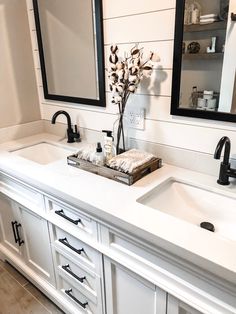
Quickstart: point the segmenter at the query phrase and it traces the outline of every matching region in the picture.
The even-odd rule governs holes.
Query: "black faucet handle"
[[[74,133],[74,137],[76,141],[80,141],[81,140],[80,137],[80,132],[78,130],[77,125],[74,126],[75,132]]]

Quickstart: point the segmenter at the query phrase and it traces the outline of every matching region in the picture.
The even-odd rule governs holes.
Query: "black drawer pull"
[[[236,14],[235,13],[231,13],[231,19],[232,21],[236,21]]]
[[[16,244],[18,241],[16,234],[15,227],[15,226],[17,223],[17,221],[12,222],[14,221],[11,222],[14,238]]]
[[[76,279],[82,283],[83,283],[86,278],[84,275],[84,277],[80,277],[78,276],[70,270],[70,267],[68,263],[67,265],[63,265],[62,268],[64,270],[71,275]]]
[[[65,215],[63,210],[58,210],[54,212],[56,213],[56,214],[67,220],[76,225],[78,225],[78,223],[81,223],[81,219],[74,220],[71,218]]]
[[[19,233],[19,227],[21,227],[21,224],[20,223],[16,223],[15,228],[16,226],[16,233],[18,245],[21,246],[23,243],[24,245],[24,240],[21,240]]]
[[[77,249],[75,248],[71,245],[69,243],[66,237],[58,240],[60,241],[58,242],[62,242],[61,243],[69,248],[80,255],[83,251],[84,253],[84,251],[83,247],[82,249]]]
[[[77,303],[83,308],[85,309],[88,304],[88,302],[83,303],[76,298],[71,294],[72,290],[73,289],[67,289],[69,290],[65,290],[65,293],[73,300]]]

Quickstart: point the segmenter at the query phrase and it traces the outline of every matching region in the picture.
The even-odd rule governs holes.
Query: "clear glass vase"
[[[118,114],[118,116],[113,125],[113,130],[114,142],[116,149],[116,151],[117,155],[122,153],[128,150],[129,148],[129,143],[128,130],[129,130],[128,126],[127,119],[126,115],[123,114],[123,115]]]

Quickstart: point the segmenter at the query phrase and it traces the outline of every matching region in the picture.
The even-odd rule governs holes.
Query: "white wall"
[[[152,81],[148,88],[144,84],[135,96],[130,99],[128,106],[146,107],[145,131],[132,130],[131,136],[144,143],[157,144],[163,147],[168,147],[178,148],[183,152],[201,152],[206,155],[212,154],[219,139],[224,135],[228,135],[232,140],[232,151],[236,153],[236,129],[234,123],[229,123],[188,118],[184,117],[175,117],[170,115],[170,109],[172,74],[172,67],[175,13],[175,0],[158,1],[154,0],[143,1],[139,0],[103,0],[104,14],[104,29],[106,60],[109,49],[109,45],[113,43],[117,43],[121,50],[126,50],[134,44],[138,42],[146,50],[154,50],[159,53],[161,60],[158,69],[154,71],[155,83]],[[80,126],[91,130],[112,129],[112,125],[116,117],[116,107],[110,103],[110,93],[107,91],[107,108],[96,108],[88,106],[67,104],[45,101],[43,97],[39,65],[32,6],[31,0],[27,0],[31,24],[30,25],[33,38],[34,54],[36,62],[36,69],[41,97],[41,106],[43,119],[50,120],[54,112],[59,109],[65,109],[71,114],[74,122],[78,121]],[[60,121],[65,122],[62,116]]]
[[[30,34],[28,26],[27,11],[25,0],[0,0],[0,44],[1,50],[0,57],[0,128],[16,125],[38,120],[40,119],[39,103],[34,72],[34,68],[30,40]]]

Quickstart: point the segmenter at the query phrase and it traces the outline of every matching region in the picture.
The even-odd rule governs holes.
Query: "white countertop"
[[[67,165],[66,160],[61,160],[45,165],[41,165],[10,153],[7,151],[44,141],[59,142],[59,137],[48,134],[41,134],[34,136],[10,142],[0,145],[0,170],[27,183],[72,205],[80,206],[90,214],[97,218],[122,229],[158,247],[162,248],[215,274],[236,284],[236,242],[222,237],[216,233],[209,232],[198,227],[157,210],[138,203],[136,200],[157,186],[162,182],[171,177],[189,182],[195,185],[205,187],[213,191],[220,191],[227,195],[236,199],[236,184],[232,183],[228,187],[221,186],[216,183],[217,178],[180,168],[164,164],[164,166],[130,186],[119,183]],[[67,144],[76,148],[84,144]],[[60,141],[61,145],[67,145],[64,141]]]

